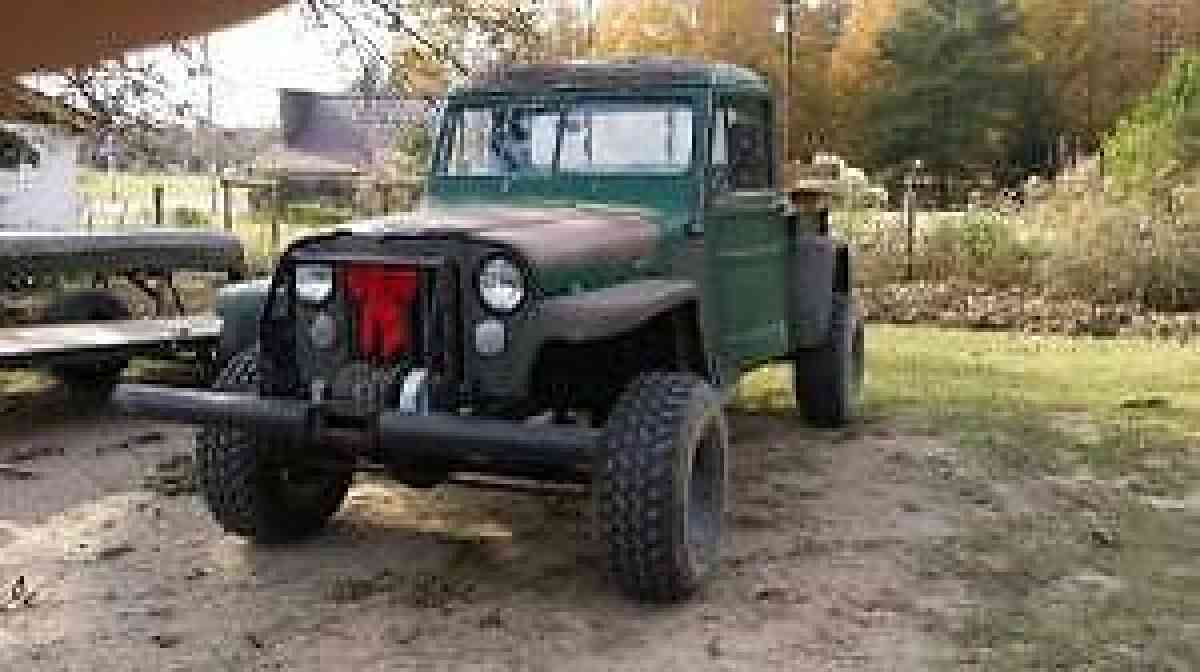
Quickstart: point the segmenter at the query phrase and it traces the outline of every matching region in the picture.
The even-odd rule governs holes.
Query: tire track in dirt
[[[190,430],[101,416],[5,436],[8,446],[54,441],[64,452],[29,459],[43,478],[2,484],[0,537],[0,583],[24,576],[37,595],[32,605],[0,611],[0,668],[90,670],[328,669],[598,670],[921,670],[950,653],[938,625],[961,595],[959,585],[924,571],[921,556],[925,545],[954,534],[954,499],[942,496],[924,463],[934,440],[891,435],[882,424],[869,424],[841,434],[804,431],[791,418],[733,417],[735,464],[731,540],[718,578],[697,600],[671,608],[630,604],[606,581],[585,498],[532,496],[458,489],[415,490],[362,478],[326,535],[290,547],[257,547],[219,533],[198,498],[140,491],[147,469],[190,450]],[[159,432],[160,442],[129,442],[149,432]],[[96,451],[96,445],[123,445],[129,450]]]

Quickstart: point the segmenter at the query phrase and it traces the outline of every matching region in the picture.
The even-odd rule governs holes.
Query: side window
[[[716,110],[713,125],[710,188],[715,193],[730,191],[766,189],[770,187],[770,155],[769,150],[770,126],[765,102],[758,99],[748,98],[734,98],[722,100]]]

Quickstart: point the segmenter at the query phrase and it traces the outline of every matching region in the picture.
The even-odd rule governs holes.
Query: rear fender
[[[794,256],[789,267],[789,281],[791,293],[789,304],[790,340],[791,349],[796,350],[819,346],[827,340],[831,323],[831,310],[838,274],[839,244],[825,235],[801,234],[795,238]]]

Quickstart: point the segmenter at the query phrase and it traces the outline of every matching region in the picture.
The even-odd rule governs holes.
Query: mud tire
[[[323,471],[290,469],[284,455],[293,455],[286,446],[276,446],[243,430],[220,424],[205,425],[198,433],[195,448],[195,470],[200,489],[216,522],[227,532],[269,544],[299,540],[318,532],[339,509],[351,485],[352,473],[348,471]],[[258,390],[258,349],[250,349],[232,357],[214,384],[215,390],[244,392]]]
[[[829,341],[822,347],[799,351],[793,358],[793,380],[797,407],[808,423],[816,427],[835,428],[845,426],[859,414],[862,401],[865,365],[864,360],[864,329],[849,296],[841,294],[834,297]]]
[[[727,425],[720,396],[709,384],[692,374],[650,373],[637,377],[618,400],[607,423],[597,461],[594,488],[600,536],[607,548],[608,565],[615,580],[626,594],[640,601],[664,603],[680,601],[694,594],[718,568],[724,524],[729,444]]]

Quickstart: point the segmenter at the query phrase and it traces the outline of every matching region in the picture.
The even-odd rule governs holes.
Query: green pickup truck
[[[212,514],[225,530],[264,542],[288,541],[316,532],[340,507],[356,471],[383,471],[411,487],[487,480],[518,484],[572,484],[590,489],[612,574],[628,595],[646,601],[676,601],[693,594],[718,566],[728,494],[729,441],[724,410],[726,395],[743,372],[771,361],[793,361],[798,405],[806,419],[823,427],[844,424],[856,413],[863,372],[863,330],[851,300],[851,255],[846,245],[830,236],[827,213],[799,205],[779,184],[771,94],[762,78],[744,68],[671,59],[516,66],[480,77],[448,95],[424,204],[416,213],[365,221],[300,240],[284,252],[270,281],[227,288],[219,304],[232,357],[212,391],[121,385],[115,399],[131,413],[199,424],[195,466]]]

